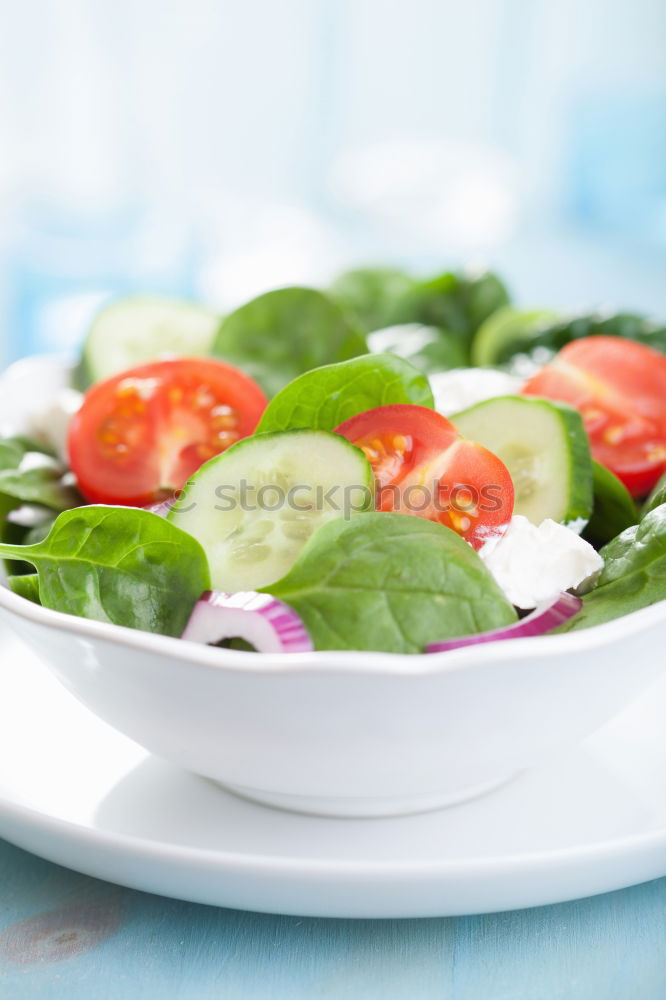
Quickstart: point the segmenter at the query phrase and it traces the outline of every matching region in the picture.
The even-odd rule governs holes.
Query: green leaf
[[[503,281],[495,274],[490,272],[474,276],[461,276],[461,293],[469,329],[472,334],[476,332],[482,323],[498,309],[510,303],[510,295]]]
[[[290,287],[269,292],[243,305],[223,320],[213,346],[213,354],[238,366],[258,381],[270,397],[299,374],[323,365],[345,360],[368,352],[363,334],[334,301],[321,292],[310,288]]]
[[[416,285],[414,279],[398,269],[379,268],[358,268],[347,271],[340,275],[329,289],[329,293],[339,304],[356,318],[360,326],[367,331],[377,330],[389,324],[400,299]]]
[[[18,503],[11,498],[0,494],[0,542],[15,543],[21,543],[26,530],[9,520],[9,516],[16,507]],[[2,562],[0,556],[0,563],[4,568],[7,574],[18,574],[28,571],[29,567],[24,563],[9,560]]]
[[[23,453],[30,452],[36,452],[53,458],[57,458],[57,453],[51,444],[43,440],[35,438],[29,435],[21,434],[17,434],[9,438],[3,439],[4,441],[8,441],[21,448]]]
[[[651,605],[666,598],[666,503],[649,512],[640,523],[628,528],[601,550],[605,565],[595,589],[583,598],[583,610],[555,631],[563,632],[576,630],[599,624]]]
[[[93,385],[95,380],[90,371],[88,364],[84,355],[82,354],[78,362],[73,369],[71,377],[71,387],[79,392],[84,393]]]
[[[49,515],[26,529],[25,533],[21,540],[21,544],[30,545],[43,541],[47,537],[51,530],[57,519],[57,515]]]
[[[211,584],[206,555],[197,541],[168,521],[147,511],[125,507],[89,506],[61,513],[46,539],[31,546],[0,544],[0,556],[25,560],[37,569],[41,602],[45,607],[87,618],[168,635],[181,635],[195,602]]]
[[[49,448],[29,438],[17,436],[0,440],[0,495],[9,498],[14,507],[24,503],[38,504],[59,512],[82,504],[83,500],[78,491],[66,481],[67,470],[53,455]]]
[[[657,507],[666,503],[666,472],[659,480],[647,498],[641,510],[641,518]]]
[[[39,504],[54,510],[63,511],[82,504],[83,500],[74,487],[64,483],[62,469],[57,466],[26,469],[26,470],[0,470],[0,493],[13,498],[23,503],[32,503]]]
[[[67,483],[65,467],[57,461],[50,446],[26,436],[19,435],[0,439],[0,541],[12,543],[25,543],[26,528],[8,519],[17,508],[30,505],[38,519],[48,520],[52,513],[80,505],[84,502],[76,489]],[[27,571],[28,567],[24,563],[10,562],[7,571],[16,574]]]
[[[0,495],[0,541],[13,545],[27,545],[45,538],[58,516],[48,509],[37,505],[20,504],[20,509],[15,499]],[[7,560],[6,565],[7,573],[15,576],[27,574],[32,572],[32,568],[25,561]]]
[[[332,430],[354,415],[379,406],[398,403],[410,403],[432,408],[435,403],[426,377],[409,363],[391,354],[368,355],[314,370],[302,375],[287,386],[271,401],[264,413],[257,429],[257,433],[281,431],[302,428]]]
[[[431,374],[465,366],[467,362],[467,349],[460,337],[448,331],[416,324],[405,324],[374,331],[369,335],[368,342],[372,352],[381,353],[392,353],[402,358],[426,374]]]
[[[637,523],[638,513],[636,505],[623,483],[612,472],[593,460],[593,510],[592,515],[583,533],[585,539],[597,547],[610,541],[627,528]]]
[[[29,600],[34,603],[41,604],[39,593],[39,577],[37,573],[30,573],[22,575],[15,575],[8,577],[7,584],[12,592]]]
[[[265,590],[288,603],[302,618],[317,649],[371,650],[420,654],[428,643],[499,627],[515,622],[517,615],[474,550],[450,529],[420,518],[388,513],[366,513],[349,521],[335,520],[319,528],[305,546],[294,566],[286,576]]]
[[[604,560],[604,568],[598,582],[598,587],[612,583],[636,572],[644,570],[655,562],[666,558],[666,506],[662,505],[648,514],[641,523],[628,528],[601,550]],[[666,560],[662,568],[666,574]]]
[[[18,468],[26,450],[16,438],[5,438],[0,440],[0,471]]]
[[[510,303],[506,287],[496,275],[490,272],[478,275],[469,275],[447,272],[432,279],[416,284],[404,294],[396,305],[393,324],[416,322],[446,330],[459,337],[469,346],[475,333],[483,322],[498,309]]]

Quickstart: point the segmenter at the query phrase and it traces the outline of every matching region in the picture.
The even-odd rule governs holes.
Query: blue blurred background
[[[69,349],[79,340],[98,304],[109,295],[144,289],[192,297],[225,309],[268,287],[293,282],[320,283],[352,263],[396,262],[424,271],[467,262],[493,265],[506,277],[520,302],[576,308],[606,303],[666,315],[666,4],[659,0],[409,0],[49,0],[0,1],[0,361],[37,350]]]

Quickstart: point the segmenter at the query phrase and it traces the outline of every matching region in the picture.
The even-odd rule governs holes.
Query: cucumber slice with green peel
[[[523,515],[538,526],[547,517],[581,532],[591,515],[593,503],[592,464],[588,439],[579,413],[566,405],[539,399],[516,396],[505,396],[486,400],[449,418],[464,436],[482,444],[499,457],[507,467],[512,478],[515,491],[514,513]]]
[[[194,357],[208,355],[221,322],[221,317],[206,309],[186,302],[158,298],[136,297],[117,300],[102,308],[95,318],[84,343],[82,359],[77,372],[77,387],[81,388],[143,363],[172,356]]]
[[[256,590],[274,583],[288,572],[308,539],[318,526],[334,518],[350,516],[373,507],[373,477],[370,465],[363,452],[342,437],[326,431],[296,430],[256,435],[242,440],[201,467],[192,478],[167,517],[199,541],[208,555],[213,588],[225,591]]]
[[[593,513],[583,534],[585,539],[597,547],[606,544],[627,528],[637,523],[639,519],[639,510],[625,486],[613,473],[597,462],[593,460]]]
[[[479,328],[474,338],[471,350],[472,364],[479,367],[499,365],[507,362],[515,354],[520,351],[529,351],[531,340],[543,329],[552,325],[558,321],[560,315],[550,310],[519,310],[510,306],[505,306],[490,315]]]

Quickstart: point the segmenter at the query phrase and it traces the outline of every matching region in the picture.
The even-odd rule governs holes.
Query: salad
[[[103,307],[86,336],[70,390],[35,407],[31,426],[0,437],[0,548],[9,587],[23,598],[61,612],[214,645],[257,651],[366,650],[419,654],[493,640],[587,628],[666,599],[666,328],[635,314],[563,316],[547,310],[518,310],[497,275],[444,274],[426,281],[386,268],[349,271],[328,289],[284,288],[259,296],[225,317],[188,303],[146,298],[119,300]]]

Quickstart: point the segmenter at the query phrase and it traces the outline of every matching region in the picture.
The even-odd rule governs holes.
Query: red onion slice
[[[562,592],[551,600],[540,605],[524,618],[509,626],[472,635],[430,644],[426,648],[426,652],[430,653],[447,651],[471,645],[499,640],[542,635],[566,621],[580,610],[583,603],[580,598],[566,592]]]
[[[172,501],[163,501],[153,504],[144,506],[142,509],[155,514],[165,519],[170,512],[172,505]]]
[[[206,591],[196,604],[181,638],[201,643],[214,644],[224,639],[241,638],[251,644],[258,652],[308,652],[314,649],[312,641],[301,619],[288,605],[268,595],[255,592],[241,592],[230,594],[214,591]]]

